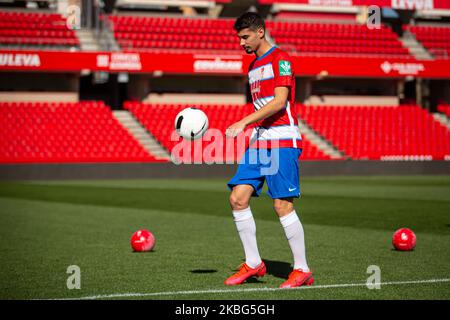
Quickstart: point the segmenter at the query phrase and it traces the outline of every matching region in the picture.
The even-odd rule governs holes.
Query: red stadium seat
[[[26,49],[27,46],[57,46],[62,48],[67,47],[79,47],[80,43],[74,31],[67,28],[66,23],[66,19],[59,14],[37,13],[14,12],[4,11],[0,11],[0,44],[20,46]]]
[[[124,107],[135,115],[135,116],[154,136],[170,153],[174,147],[182,140],[175,135],[175,140],[171,142],[171,135],[174,130],[174,121],[176,116],[181,110],[188,106],[179,104],[175,105],[171,104],[164,105],[156,104],[146,104],[138,102],[125,102]],[[252,105],[198,105],[208,116],[209,120],[209,127],[220,130],[223,140],[226,141],[224,134],[227,127],[238,120],[242,118],[247,114],[254,111]],[[303,139],[303,152],[301,158],[305,160],[327,160],[331,158],[324,154],[307,140]],[[230,152],[231,148],[224,145],[222,156],[219,161],[235,162],[240,158],[240,154],[235,154]],[[193,147],[192,154],[184,155],[183,161],[195,160],[196,162],[207,161],[211,160],[195,154]],[[201,150],[205,150],[211,141],[195,141],[193,145],[203,144]],[[233,141],[233,150],[237,150],[237,146],[236,141]]]
[[[426,49],[437,59],[448,59],[450,56],[450,27],[421,26],[406,26],[406,25],[402,28],[411,32],[415,36],[417,40],[421,42]]]
[[[79,103],[19,102],[0,102],[0,159],[0,163],[43,162],[49,163],[54,162],[155,162],[166,161],[157,159],[145,150],[112,115],[111,110],[100,101],[88,101]]]
[[[331,55],[348,56],[357,56],[379,58],[402,58],[409,59],[413,58],[398,39],[396,34],[389,28],[383,25],[381,29],[369,29],[364,25],[344,24],[322,23],[304,23],[290,22],[268,21],[267,27],[271,35],[280,46],[291,52],[301,55],[327,56]]]
[[[110,19],[114,25],[115,36],[123,50],[167,52],[200,53],[242,53],[234,32],[223,32],[224,29],[232,30],[234,19],[209,19],[157,17],[121,16],[111,15]],[[383,25],[381,29],[368,29],[365,25],[322,23],[305,23],[270,21],[266,21],[267,27],[271,35],[279,46],[293,53],[301,55],[327,56],[332,55],[360,57],[389,58],[396,58],[413,59],[411,55],[398,39],[397,35],[389,28]]]
[[[155,17],[121,16],[115,16],[113,15],[109,17],[114,26],[114,33],[118,43],[125,50],[161,52],[204,53],[243,53],[240,47],[236,37],[233,33],[223,32],[224,28],[232,29],[234,19],[199,19],[189,18]]]
[[[437,108],[438,112],[445,114],[448,117],[450,117],[450,105],[446,104],[439,104]]]
[[[300,117],[306,121],[313,129],[320,133],[340,150],[354,159],[361,159],[380,160],[396,157],[403,159],[410,157],[427,157],[438,160],[450,155],[450,131],[432,118],[431,114],[418,106],[408,105],[391,107],[375,106],[309,106],[299,105],[298,109]]]

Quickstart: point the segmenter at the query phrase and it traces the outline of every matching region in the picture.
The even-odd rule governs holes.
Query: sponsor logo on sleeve
[[[289,61],[281,60],[279,62],[279,75],[282,76],[288,76],[292,75],[291,67],[291,63]]]

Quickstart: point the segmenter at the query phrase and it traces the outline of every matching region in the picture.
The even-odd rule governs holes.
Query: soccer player
[[[273,205],[283,227],[294,258],[294,268],[285,282],[280,285],[282,289],[314,284],[314,277],[307,264],[305,251],[304,230],[293,205],[294,199],[299,197],[300,193],[298,160],[302,150],[301,137],[296,117],[295,102],[295,79],[289,55],[278,47],[270,44],[265,37],[265,22],[257,13],[247,12],[236,20],[234,27],[240,40],[240,44],[247,53],[253,53],[257,56],[250,65],[248,74],[251,93],[255,111],[227,128],[226,135],[230,138],[236,137],[250,125],[254,125],[251,143],[240,162],[236,174],[228,183],[231,194],[229,199],[238,233],[244,249],[246,259],[237,272],[225,280],[225,285],[236,285],[242,283],[251,277],[263,277],[266,272],[266,267],[259,254],[256,237],[256,226],[249,203],[252,196],[256,197],[260,195],[264,181],[268,186],[268,194],[273,200]],[[262,148],[271,161],[263,161]]]

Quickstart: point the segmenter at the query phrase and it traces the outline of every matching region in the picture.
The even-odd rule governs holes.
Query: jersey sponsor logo
[[[261,81],[273,78],[274,76],[273,68],[271,63],[266,64],[260,67],[257,67],[249,71],[249,83],[252,84]]]
[[[281,60],[279,62],[279,75],[282,76],[288,76],[292,75],[291,67],[291,63],[289,61]]]

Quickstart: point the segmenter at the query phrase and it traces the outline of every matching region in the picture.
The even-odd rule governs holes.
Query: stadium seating
[[[15,102],[0,102],[0,163],[9,163],[96,162],[155,162],[159,161],[147,152],[112,115],[110,109],[101,102],[88,101],[77,103],[53,103],[37,102],[33,103]]]
[[[416,39],[421,42],[428,52],[438,59],[448,59],[450,56],[450,27],[419,26],[403,26],[404,30],[408,30],[415,35]]]
[[[313,144],[304,136],[302,138],[302,146],[303,148],[301,158],[303,160],[331,160],[332,158],[328,155],[324,153]],[[336,158],[332,159],[335,160],[339,160]]]
[[[234,19],[198,19],[163,17],[127,16],[117,16],[113,15],[109,17],[113,23],[114,33],[117,41],[123,50],[150,51],[188,53],[243,53],[241,48],[234,33],[224,32],[224,30],[232,30]]]
[[[276,20],[292,20],[313,22],[328,22],[326,23],[337,21],[335,22],[341,23],[345,21],[352,23],[354,23],[356,18],[354,13],[340,13],[318,12],[312,12],[290,11],[279,11],[276,15]]]
[[[409,59],[413,58],[410,54],[407,48],[403,47],[396,34],[389,28],[383,25],[380,29],[370,29],[365,25],[348,24],[326,23],[307,23],[267,21],[266,25],[276,43],[286,50],[302,55],[325,56],[355,57],[378,58],[400,58]]]
[[[446,104],[439,104],[437,107],[437,111],[444,114],[448,117],[450,117],[450,105]]]
[[[78,48],[80,44],[78,39],[74,31],[67,28],[65,19],[59,14],[37,13],[31,13],[7,11],[0,11],[0,45],[5,46],[27,49],[31,46],[35,48],[39,46],[45,46],[46,49],[53,48],[63,49]]]
[[[183,142],[176,134],[172,135],[174,131],[174,121],[177,114],[188,105],[149,104],[145,104],[138,102],[126,102],[124,107],[133,113],[136,118],[143,124],[166,149],[172,152],[174,147],[181,142],[189,146],[191,142]],[[218,129],[223,140],[230,143],[230,139],[225,139],[224,133],[227,127],[253,111],[252,105],[198,105],[208,116],[209,120],[209,128]],[[208,141],[194,141],[190,154],[182,154],[179,158],[180,161],[203,162],[211,162],[215,159],[222,162],[236,162],[242,156],[242,149],[238,146],[234,139],[228,147],[224,142],[222,154],[217,156],[214,152],[212,157],[202,157],[202,154],[195,154],[196,145],[200,149],[204,150],[212,143]],[[331,158],[324,154],[308,141],[304,139],[303,144],[303,151],[301,159],[306,160],[327,160]],[[205,138],[212,136],[209,131],[205,134]],[[248,138],[252,130],[247,130]]]
[[[273,4],[278,4],[282,3],[287,4],[285,3],[294,4],[312,4],[313,1],[309,0],[258,0],[257,3],[266,5]],[[370,6],[370,5],[374,5],[374,0],[358,0],[357,2],[359,6],[365,5]],[[333,2],[334,1],[329,1],[331,6]],[[335,0],[334,2],[338,3],[339,2]]]
[[[450,154],[450,134],[449,130],[433,119],[432,115],[418,106],[412,105],[405,105],[392,107],[360,106],[309,106],[299,105],[298,109],[302,118],[314,129],[347,155],[354,159],[368,159],[372,160],[397,159],[410,160],[414,159],[441,160]]]
[[[189,53],[243,53],[234,32],[224,32],[224,30],[232,30],[234,19],[199,19],[164,17],[126,16],[111,15],[109,19],[113,22],[115,38],[123,50],[128,50]],[[328,55],[372,57],[385,58],[412,58],[408,50],[404,48],[394,32],[384,25],[381,29],[368,29],[365,25],[322,23],[306,23],[267,21],[267,28],[277,44],[281,47],[291,52],[306,55],[324,56]]]

